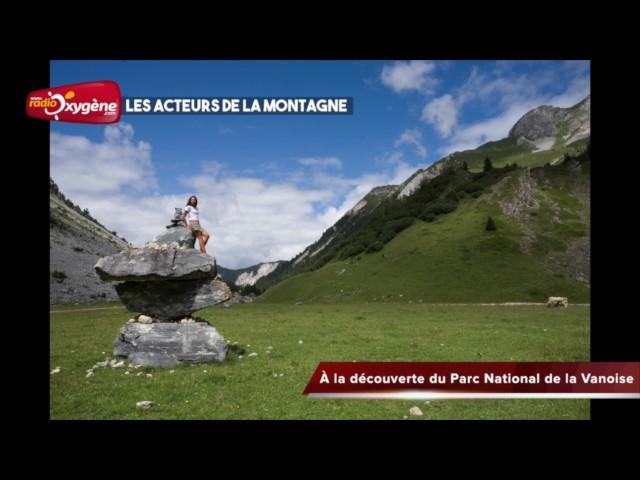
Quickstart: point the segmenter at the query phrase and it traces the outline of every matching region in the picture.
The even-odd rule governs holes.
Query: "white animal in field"
[[[562,307],[567,308],[568,306],[568,298],[566,297],[548,297],[547,307]]]

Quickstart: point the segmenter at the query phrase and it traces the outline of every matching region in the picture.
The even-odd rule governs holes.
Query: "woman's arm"
[[[188,225],[186,220],[187,212],[185,211],[183,211],[181,216],[181,220],[185,223],[185,227],[188,228]]]

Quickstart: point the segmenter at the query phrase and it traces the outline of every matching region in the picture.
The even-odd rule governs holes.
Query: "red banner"
[[[118,122],[121,116],[122,106],[120,90],[118,84],[112,81],[98,81],[81,83],[49,88],[32,92],[28,96],[26,106],[27,114],[32,117],[47,120],[80,123],[108,124]]]
[[[399,399],[462,398],[640,398],[640,362],[410,362],[320,362],[303,393],[314,398],[395,398]]]

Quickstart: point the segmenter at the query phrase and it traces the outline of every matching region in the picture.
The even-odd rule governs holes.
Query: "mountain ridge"
[[[361,302],[370,304],[395,302],[424,303],[545,302],[549,296],[565,296],[573,303],[589,303],[590,289],[590,152],[586,151],[555,166],[494,169],[495,180],[482,190],[462,197],[458,206],[452,210],[430,219],[416,218],[380,248],[363,250],[354,255],[337,257],[316,270],[300,273],[286,278],[263,293],[257,301],[272,303],[326,303]],[[489,217],[494,221],[495,231],[486,229]]]
[[[500,140],[487,142],[472,150],[455,152],[446,156],[429,166],[416,171],[398,186],[375,187],[315,242],[308,246],[288,262],[282,262],[274,272],[256,284],[263,289],[269,288],[286,278],[320,268],[338,257],[340,248],[358,231],[365,227],[374,211],[387,208],[393,200],[409,201],[412,196],[445,172],[462,169],[476,174],[482,172],[486,158],[491,158],[493,166],[511,168],[524,167],[528,169],[552,165],[560,165],[567,157],[579,155],[587,149],[590,138],[590,95],[570,108],[541,106],[531,110],[522,116],[509,131],[509,136]],[[385,190],[384,198],[376,204],[376,209],[366,210],[367,198],[380,188]],[[447,187],[438,193],[440,205],[435,212],[445,211],[451,208],[445,199],[455,187]],[[477,193],[460,191],[456,194],[480,194],[483,187],[476,181],[477,185],[468,185],[466,189],[475,189]],[[353,212],[361,215],[357,224],[345,229]],[[400,229],[408,227],[411,222],[399,217],[396,223]],[[368,248],[382,249],[387,240],[375,245],[370,243]],[[382,238],[393,238],[393,234],[385,234]],[[325,252],[313,260],[319,251]],[[535,126],[538,121],[543,123],[539,128]],[[554,133],[553,142],[548,140]],[[341,242],[336,242],[336,237],[340,237]],[[457,203],[459,199],[453,199],[452,203]]]

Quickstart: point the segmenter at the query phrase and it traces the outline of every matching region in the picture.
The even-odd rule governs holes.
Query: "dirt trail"
[[[541,303],[533,302],[505,302],[501,303],[422,303],[427,305],[450,306],[504,306],[508,307],[513,306],[545,306],[548,304],[545,302]],[[590,307],[590,303],[570,303],[569,306],[581,306]]]

